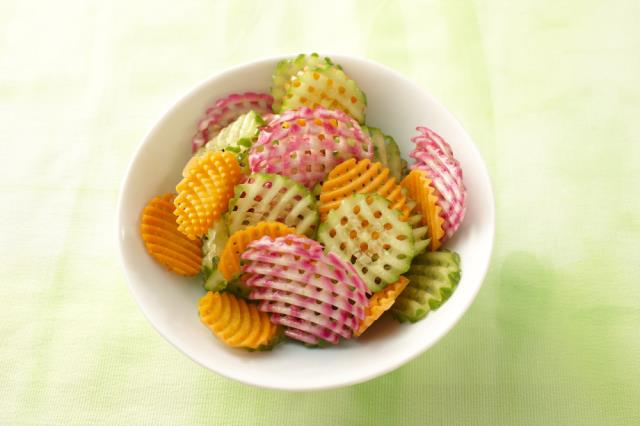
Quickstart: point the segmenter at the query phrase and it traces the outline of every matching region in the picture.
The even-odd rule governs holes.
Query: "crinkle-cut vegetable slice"
[[[350,339],[364,317],[364,309],[367,303],[366,286],[352,265],[332,253],[325,253],[319,243],[303,236],[290,234],[273,239],[267,236],[251,242],[241,256],[243,260],[242,270],[248,287],[252,289],[249,298],[260,301],[260,309],[272,313],[271,321],[285,326],[285,335],[309,344],[317,344],[322,341],[336,344],[340,338]]]
[[[273,97],[273,111],[280,112],[281,103],[290,86],[292,77],[302,70],[312,69],[333,66],[333,64],[329,58],[322,58],[316,52],[309,55],[301,54],[292,59],[286,59],[279,61],[272,77],[271,93]]]
[[[243,171],[248,172],[249,168],[248,159],[248,153],[253,143],[257,140],[259,128],[265,125],[265,121],[254,111],[250,111],[240,116],[233,122],[223,129],[213,138],[208,141],[204,147],[204,151],[226,151],[234,153],[239,164]]]
[[[437,198],[433,187],[431,181],[427,176],[425,172],[418,170],[414,170],[402,180],[401,185],[409,191],[409,195],[416,203],[416,209],[422,216],[423,223],[428,226],[428,235],[430,239],[430,250],[434,251],[438,249],[444,240],[443,219],[441,215],[441,208],[437,203]]]
[[[379,162],[389,169],[392,175],[399,181],[404,177],[403,168],[407,162],[403,160],[398,146],[394,139],[390,136],[385,134],[378,128],[363,126],[363,130],[369,134],[371,138],[374,150],[374,157],[375,161]]]
[[[409,218],[407,222],[412,226],[412,230],[414,238],[415,254],[416,255],[420,254],[425,251],[428,247],[430,242],[428,231],[428,226],[423,223],[422,215],[420,213],[414,212]],[[414,206],[417,204],[411,199],[409,205]]]
[[[176,187],[178,194],[174,201],[175,209],[174,213],[177,217],[178,230],[191,239],[195,239],[205,235],[211,226],[226,210],[229,200],[233,194],[233,188],[240,181],[241,171],[234,154],[227,152],[208,152],[199,157],[196,164],[191,165],[188,174]]]
[[[431,130],[425,127],[417,127],[421,134],[411,139],[415,144],[414,150],[410,152],[410,156],[416,160],[415,164],[410,168],[424,171],[432,182],[438,198],[438,203],[442,210],[442,216],[444,220],[443,228],[445,232],[445,240],[451,238],[459,227],[464,217],[466,209],[466,189],[464,185],[462,170],[458,161],[454,156],[451,148],[443,138]]]
[[[273,99],[270,94],[262,93],[247,92],[245,93],[234,93],[224,98],[217,100],[213,106],[208,108],[205,116],[198,125],[197,131],[192,140],[192,151],[194,153],[226,127],[234,121],[241,115],[253,110],[258,114],[263,115],[272,113],[272,107]]]
[[[402,322],[415,322],[425,317],[429,311],[437,309],[448,299],[459,282],[461,274],[459,255],[454,252],[442,251],[427,252],[415,257],[412,265],[406,276],[410,280],[409,284],[396,300],[395,304],[390,308],[394,317]]]
[[[377,161],[373,163],[367,159],[362,160],[350,159],[333,168],[323,183],[318,206],[322,221],[324,222],[329,212],[339,207],[342,200],[354,194],[363,194],[376,193],[388,200],[391,208],[401,212],[400,219],[404,221],[408,220],[411,210],[407,203],[407,198],[403,189],[391,174],[390,170]]]
[[[198,302],[199,312],[202,323],[208,327],[216,337],[229,346],[251,349],[255,350],[270,346],[278,335],[278,326],[270,321],[268,314],[260,311],[255,304],[251,304],[228,293],[207,292]]]
[[[415,128],[419,133],[419,135],[415,136],[411,139],[414,144],[417,151],[427,150],[431,147],[441,150],[449,157],[454,157],[453,151],[449,144],[438,134],[434,131],[425,126],[419,126]]]
[[[245,182],[235,187],[235,196],[229,201],[229,211],[226,216],[230,232],[232,233],[263,221],[277,221],[295,229],[297,233],[309,236],[315,235],[319,216],[316,206],[316,201],[307,188],[289,178],[280,175],[259,173],[250,175]]]
[[[240,257],[249,243],[265,236],[273,238],[295,233],[295,229],[289,227],[279,222],[261,222],[256,225],[245,228],[234,233],[228,240],[220,257],[219,269],[225,279],[230,280],[235,276],[240,273]]]
[[[213,224],[203,239],[203,255],[201,267],[201,274],[203,278],[203,284],[205,289],[211,291],[219,291],[223,289],[227,286],[227,281],[218,270],[219,259],[229,237],[228,229],[225,221],[222,218]]]
[[[250,111],[239,117],[225,128],[213,138],[207,142],[205,146],[198,150],[187,163],[183,169],[183,177],[187,176],[191,168],[198,163],[199,158],[208,151],[227,151],[236,155],[236,158],[243,172],[248,173],[249,169],[248,158],[247,158],[249,150],[257,138],[259,129],[264,123],[263,119],[254,111]]]
[[[400,213],[391,207],[386,199],[376,194],[356,194],[343,199],[338,208],[329,213],[325,222],[321,224],[318,234],[318,241],[324,244],[327,251],[334,252],[353,264],[371,291],[376,292],[398,280],[399,276],[409,269],[411,261],[415,253],[414,237],[411,226],[400,219]]]
[[[310,188],[322,181],[333,167],[348,158],[373,158],[373,151],[370,138],[361,129],[356,121],[343,112],[320,107],[313,109],[303,107],[282,114],[261,130],[259,137],[250,151],[249,160],[252,172],[262,172],[275,173],[287,176]]]
[[[281,110],[295,109],[304,106],[312,108],[322,107],[340,110],[350,115],[360,123],[365,123],[365,112],[367,103],[365,95],[354,80],[350,79],[342,70],[336,67],[325,67],[299,71],[291,80],[291,84],[283,100]]]
[[[156,197],[149,201],[142,211],[140,229],[141,235],[147,251],[154,259],[171,271],[181,275],[192,276],[199,272],[202,255],[201,244],[199,240],[190,240],[185,235],[178,231],[177,219],[173,212],[175,195],[168,193]]]
[[[369,299],[369,303],[365,311],[365,318],[361,323],[355,335],[359,336],[371,326],[375,321],[381,317],[383,313],[390,309],[396,299],[403,291],[410,281],[405,277],[401,276],[398,281],[389,285],[382,290],[373,294]]]

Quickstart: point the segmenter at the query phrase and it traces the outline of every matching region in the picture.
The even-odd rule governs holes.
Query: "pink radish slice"
[[[234,121],[241,115],[253,110],[260,115],[272,114],[272,108],[273,99],[270,94],[262,93],[247,92],[245,93],[234,93],[224,98],[217,100],[213,106],[207,108],[205,116],[198,125],[197,131],[192,140],[192,150],[194,153],[208,142],[212,138],[216,136],[222,129]]]
[[[373,159],[373,150],[370,136],[364,133],[357,122],[345,113],[320,107],[313,109],[303,107],[298,109],[287,111],[271,120],[260,132],[258,139],[250,150],[249,161],[252,172],[276,173],[290,177],[310,188],[324,179],[324,178],[334,166],[347,159],[354,157],[358,159]]]
[[[242,255],[243,263],[242,269],[244,282],[251,290],[249,298],[260,302],[259,307],[262,311],[271,313],[272,322],[286,326],[285,334],[292,338],[314,345],[319,339],[336,344],[340,337],[347,339],[352,337],[353,333],[364,317],[364,310],[367,305],[366,286],[351,264],[331,253],[325,254],[322,245],[306,237],[291,234],[286,236],[273,239],[265,237],[250,243]]]
[[[317,339],[311,344],[318,344],[320,339],[336,345],[339,341],[339,335],[329,329],[309,323],[296,317],[292,316],[277,314],[271,314],[271,321],[276,324],[286,327],[285,334],[293,338],[295,338],[286,332],[289,330],[294,329],[303,332],[311,336]]]
[[[305,307],[309,310],[319,315],[323,315],[337,321],[341,321],[353,328],[358,325],[357,314],[352,314],[345,310],[335,309],[328,303],[320,303],[308,296],[278,290],[272,287],[257,288],[251,292],[249,298],[264,301],[278,301],[286,303],[290,305]]]
[[[300,307],[295,305],[291,305],[281,301],[262,301],[260,304],[260,310],[271,313],[275,313],[290,317],[294,317],[316,326],[320,326],[328,329],[346,339],[350,339],[352,331],[342,323],[335,321],[327,320],[327,317],[317,315],[314,311]]]
[[[463,220],[466,210],[466,189],[464,185],[462,171],[459,162],[454,158],[452,149],[445,140],[436,133],[425,127],[416,128],[421,134],[411,139],[416,145],[409,155],[416,161],[410,168],[424,171],[432,181],[438,197],[438,204],[441,208],[444,221],[445,240],[450,239],[456,232]]]
[[[292,339],[297,340],[310,345],[316,345],[321,341],[318,338],[307,333],[297,329],[287,328],[284,333],[288,337]]]

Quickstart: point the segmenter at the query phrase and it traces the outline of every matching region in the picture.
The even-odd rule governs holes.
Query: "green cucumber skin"
[[[244,172],[249,172],[248,156],[249,150],[257,138],[259,133],[259,128],[265,125],[266,123],[259,114],[252,110],[240,116],[233,122],[223,129],[213,138],[208,141],[195,155],[200,155],[208,151],[226,151],[234,153],[239,164]]]
[[[201,270],[200,274],[203,280],[203,285],[206,290],[211,291],[220,291],[226,287],[226,282],[217,269],[219,258],[229,237],[228,229],[224,220],[220,220],[211,227],[203,241],[203,247],[202,245],[203,254]]]
[[[374,149],[374,159],[382,164],[390,170],[392,176],[394,176],[399,182],[404,175],[404,170],[406,162],[402,157],[398,146],[393,137],[382,132],[379,128],[364,125],[363,130],[367,132],[371,138]]]
[[[460,257],[457,253],[448,251],[439,251],[437,252],[426,252],[415,257],[413,263],[406,276],[410,281],[408,286],[398,298],[392,307],[391,312],[394,318],[401,322],[409,322],[414,323],[424,318],[430,311],[438,309],[452,294],[461,279]]]
[[[227,287],[228,283],[227,282],[217,268],[214,270],[209,270],[207,274],[203,268],[203,275],[204,281],[203,286],[205,290],[209,291],[218,292],[223,290]]]

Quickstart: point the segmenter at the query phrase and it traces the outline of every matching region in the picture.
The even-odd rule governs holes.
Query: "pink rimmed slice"
[[[273,239],[267,237],[251,242],[243,254],[243,281],[251,290],[249,298],[260,302],[259,306],[262,311],[271,313],[272,322],[285,326],[285,334],[291,338],[314,345],[324,341],[335,344],[341,338],[350,339],[364,317],[364,310],[368,302],[366,296],[367,287],[350,263],[346,262],[332,253],[324,253],[322,245],[315,241],[295,234]]]
[[[272,115],[272,109],[273,99],[270,94],[263,93],[247,92],[245,93],[233,93],[224,98],[217,100],[213,106],[207,108],[205,116],[198,125],[197,131],[192,140],[192,151],[195,152],[204,145],[212,138],[241,115],[253,110],[262,116],[267,115]]]
[[[416,148],[408,154],[416,161],[410,168],[424,171],[432,181],[438,198],[438,204],[441,208],[444,221],[443,227],[445,232],[444,240],[450,239],[456,232],[463,220],[466,210],[466,189],[464,185],[462,170],[449,145],[440,135],[425,127],[418,127],[419,135],[412,138]]]
[[[320,107],[313,109],[303,107],[298,109],[287,111],[273,118],[260,132],[258,139],[252,147],[249,156],[249,162],[252,172],[276,173],[287,176],[310,188],[322,181],[332,168],[348,158],[365,159],[373,159],[372,143],[368,133],[363,132],[358,122],[343,112]]]

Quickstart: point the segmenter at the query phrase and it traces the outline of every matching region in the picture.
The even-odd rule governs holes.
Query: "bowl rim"
[[[266,389],[302,392],[335,389],[350,386],[377,378],[387,374],[408,363],[423,354],[450,332],[472,305],[485,281],[490,266],[493,253],[496,229],[496,219],[495,215],[496,205],[492,179],[483,156],[470,134],[456,116],[437,99],[415,82],[389,66],[360,56],[328,52],[320,55],[330,57],[337,63],[344,59],[361,63],[367,67],[378,67],[407,84],[443,111],[467,136],[471,142],[471,148],[481,161],[481,173],[486,180],[490,198],[487,202],[488,210],[488,222],[491,228],[488,234],[489,242],[489,251],[486,264],[482,265],[479,280],[480,284],[474,288],[460,310],[453,314],[454,318],[429,341],[418,350],[407,353],[396,360],[373,372],[358,377],[335,381],[329,385],[291,386],[249,381],[223,369],[214,369],[203,360],[189,353],[175,342],[153,321],[152,316],[132,286],[133,280],[128,270],[124,253],[124,239],[121,234],[122,226],[125,216],[123,209],[125,189],[132,174],[134,165],[144,148],[170,112],[178,108],[214,81],[242,69],[249,68],[265,62],[276,62],[297,56],[299,54],[264,56],[254,60],[241,63],[222,69],[194,85],[185,93],[178,96],[176,100],[168,105],[153,123],[137,145],[127,166],[119,188],[115,223],[119,262],[124,273],[129,291],[149,324],[171,345],[194,362],[207,370],[243,384]]]

